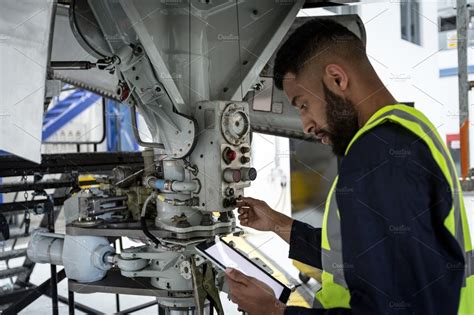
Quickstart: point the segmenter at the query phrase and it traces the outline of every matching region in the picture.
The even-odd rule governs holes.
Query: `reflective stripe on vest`
[[[466,282],[467,278],[474,276],[474,254],[470,237],[461,189],[453,162],[435,128],[419,111],[404,105],[392,105],[383,108],[373,115],[352,139],[345,153],[347,155],[352,144],[363,134],[372,128],[386,121],[397,123],[411,131],[427,144],[436,162],[442,171],[451,188],[453,203],[451,211],[445,221],[445,226],[455,238],[465,254],[465,275],[461,297],[460,314],[466,312],[474,312],[473,305],[468,305],[468,295],[474,295],[474,277],[469,279],[470,285]],[[350,295],[344,276],[344,270],[353,266],[344,266],[342,256],[342,246],[337,204],[335,191],[338,178],[337,176],[328,195],[323,219],[322,246],[323,284],[322,289],[317,293],[317,297],[324,308],[344,307],[349,308]]]

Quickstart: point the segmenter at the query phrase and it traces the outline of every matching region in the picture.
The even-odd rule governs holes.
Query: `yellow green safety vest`
[[[458,314],[467,315],[474,315],[474,256],[462,193],[452,158],[433,124],[422,113],[415,109],[401,104],[383,107],[374,114],[362,128],[358,131],[349,144],[344,155],[347,155],[351,147],[358,138],[371,129],[387,121],[397,123],[406,128],[423,140],[429,148],[435,160],[449,183],[452,192],[453,204],[451,210],[444,222],[445,226],[455,238],[465,254],[465,277],[462,288]],[[342,248],[339,215],[334,191],[337,183],[337,176],[329,192],[323,218],[321,251],[323,271],[322,276],[322,289],[316,293],[316,297],[324,308],[350,308],[350,293],[344,277],[344,267],[342,257]]]

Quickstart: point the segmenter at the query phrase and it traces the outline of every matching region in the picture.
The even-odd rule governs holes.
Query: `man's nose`
[[[310,124],[308,124],[304,126],[304,131],[306,134],[310,134],[314,133],[314,129],[315,129],[314,125]]]

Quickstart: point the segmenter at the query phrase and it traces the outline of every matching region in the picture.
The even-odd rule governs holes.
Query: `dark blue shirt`
[[[464,260],[462,251],[457,242],[443,224],[452,206],[451,188],[424,141],[400,125],[388,122],[372,129],[360,137],[353,145],[349,153],[341,162],[336,190],[336,198],[340,215],[344,274],[351,294],[350,309],[308,309],[288,306],[284,314],[457,314],[464,273]],[[321,269],[321,230],[295,220],[292,230],[289,257]]]

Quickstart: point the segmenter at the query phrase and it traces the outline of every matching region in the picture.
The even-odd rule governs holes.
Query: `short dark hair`
[[[310,60],[316,55],[321,57],[333,54],[343,55],[348,58],[356,58],[362,54],[366,59],[365,47],[362,41],[352,32],[344,26],[332,20],[325,18],[314,18],[297,28],[280,48],[277,53],[275,60],[273,73],[275,86],[279,89],[283,89],[283,77],[288,73],[294,73],[296,76]]]

